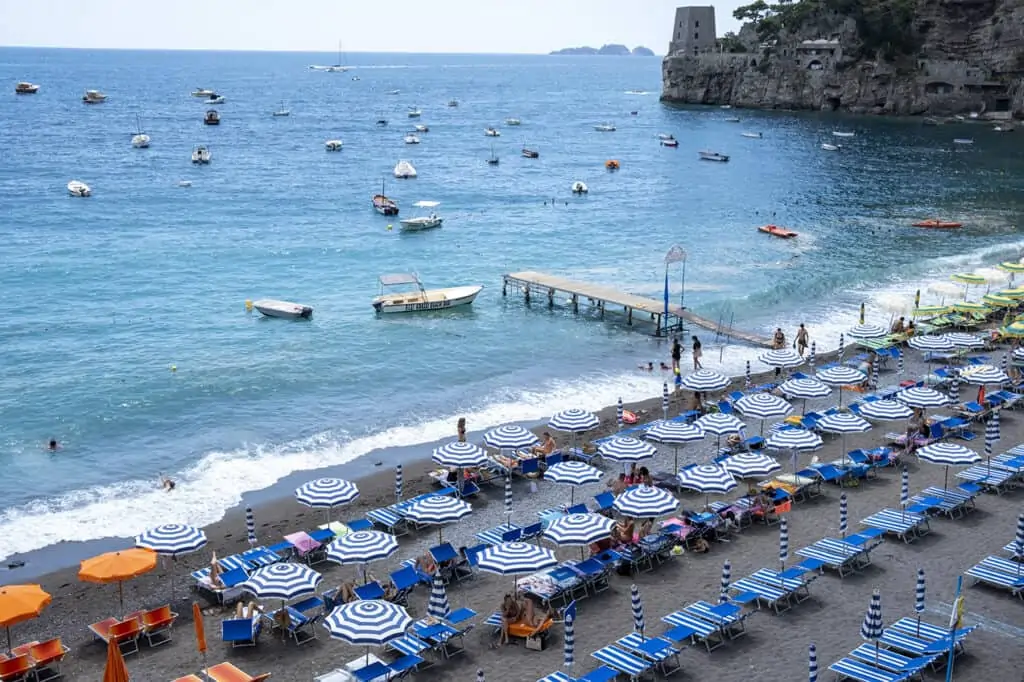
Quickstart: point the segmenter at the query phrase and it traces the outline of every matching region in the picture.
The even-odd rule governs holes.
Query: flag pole
[[[957,630],[961,624],[963,605],[961,593],[963,580],[962,576],[958,576],[955,597],[953,603],[952,612],[950,618],[950,645],[945,682],[952,682],[953,669],[955,656],[956,641],[955,638]]]

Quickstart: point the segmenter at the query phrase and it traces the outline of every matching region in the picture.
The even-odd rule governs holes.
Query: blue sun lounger
[[[872,666],[896,673],[906,673],[912,676],[920,676],[923,680],[924,672],[937,659],[939,655],[930,655],[911,658],[887,649],[866,644],[861,644],[858,648],[851,652],[847,658],[855,659]]]
[[[683,611],[677,611],[663,616],[662,621],[674,626],[674,630],[666,632],[663,636],[677,642],[689,639],[695,643],[700,642],[704,644],[709,653],[726,642],[726,638],[718,626]]]
[[[767,568],[760,569],[750,576],[754,580],[767,585],[780,585],[785,589],[789,590],[798,603],[810,598],[809,584],[819,576],[811,571],[806,571],[799,567],[794,567],[782,572],[778,572]],[[810,577],[806,576],[811,573]]]
[[[778,585],[774,586],[766,585],[749,578],[742,578],[732,582],[730,588],[738,591],[737,600],[745,594],[750,594],[758,603],[758,608],[762,602],[772,608],[776,614],[789,609],[792,605],[790,601],[790,592]]]
[[[800,549],[796,553],[801,556],[818,561],[822,567],[826,567],[836,571],[841,578],[858,570],[857,553],[841,553],[822,546],[818,542]]]
[[[997,461],[990,464],[979,464],[958,472],[955,476],[959,479],[971,482],[986,490],[1000,495],[1006,490],[1016,487],[1018,480],[1018,471],[1002,466]]]
[[[522,533],[522,528],[516,524],[508,523],[504,523],[492,528],[476,533],[474,537],[482,543],[489,545],[496,545],[505,542],[512,542],[520,540]]]
[[[829,666],[830,670],[836,673],[836,680],[855,680],[859,682],[899,682],[910,678],[910,673],[895,673],[863,663],[858,660],[850,658],[842,658]]]
[[[1015,562],[1008,561],[999,557],[989,556],[967,570],[965,574],[975,579],[975,584],[982,583],[990,586],[1009,590],[1011,594],[1024,599],[1024,567],[1018,566],[1014,568],[1005,566],[1003,562],[1007,564],[1015,564]]]
[[[862,524],[895,535],[906,543],[910,543],[917,538],[930,532],[928,516],[887,508],[879,511],[862,520]]]
[[[653,667],[649,662],[617,647],[609,645],[590,654],[601,663],[635,680],[639,678]]]
[[[552,673],[538,680],[538,682],[610,682],[620,675],[617,671],[605,666],[600,666],[578,678],[573,678],[564,672],[558,671]]]
[[[716,624],[727,638],[733,639],[746,634],[744,622],[748,614],[744,614],[739,606],[728,603],[714,605],[704,601],[698,601],[684,607],[683,611],[708,622]]]
[[[888,626],[890,630],[921,637],[939,645],[943,651],[948,651],[948,643],[951,636],[948,628],[934,625],[923,621],[919,623],[916,618],[903,617]],[[978,625],[971,625],[957,629],[953,637],[959,651],[963,651],[963,643],[966,638],[977,629]]]
[[[1002,549],[1012,555],[1016,555],[1018,551],[1016,541],[1014,540],[1007,544]],[[1024,566],[1021,567],[1024,568]]]
[[[408,525],[405,518],[400,514],[389,507],[371,510],[366,514],[367,518],[373,523],[380,526],[397,537],[408,533]]]

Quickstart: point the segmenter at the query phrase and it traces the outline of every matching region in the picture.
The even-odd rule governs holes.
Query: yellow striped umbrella
[[[1014,288],[1003,290],[998,292],[998,295],[1003,296],[1008,298],[1019,299],[1024,299],[1024,288]]]
[[[987,283],[984,276],[972,273],[958,273],[951,276],[951,280],[969,285],[979,285]]]
[[[952,308],[957,312],[970,313],[976,313],[987,314],[993,311],[990,308],[979,302],[961,301],[953,304]]]
[[[1008,261],[1001,263],[997,266],[1000,269],[1010,273],[1024,273],[1024,263]]]
[[[999,329],[999,333],[1004,336],[1020,338],[1024,337],[1024,322],[1018,321]]]
[[[949,306],[933,305],[931,306],[920,306],[915,309],[915,317],[924,317],[926,318],[940,316],[949,312],[950,310]]]
[[[1014,307],[1019,304],[1015,299],[997,294],[990,294],[983,295],[982,302],[989,306],[997,308],[1005,308]]]

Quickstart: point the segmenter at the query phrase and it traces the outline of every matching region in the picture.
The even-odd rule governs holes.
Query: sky
[[[618,43],[633,47],[643,44],[661,55],[667,50],[677,0],[290,0],[163,0],[89,0],[81,4],[67,0],[0,0],[0,45],[93,48],[203,49],[335,52],[340,40],[345,52],[488,53],[544,53],[564,47]],[[729,0],[716,5],[718,35],[739,28],[730,13],[750,0]]]

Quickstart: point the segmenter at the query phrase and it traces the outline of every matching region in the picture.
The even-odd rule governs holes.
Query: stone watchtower
[[[716,43],[715,11],[713,6],[690,6],[676,8],[672,38],[667,55],[693,56],[705,52],[714,50]]]

